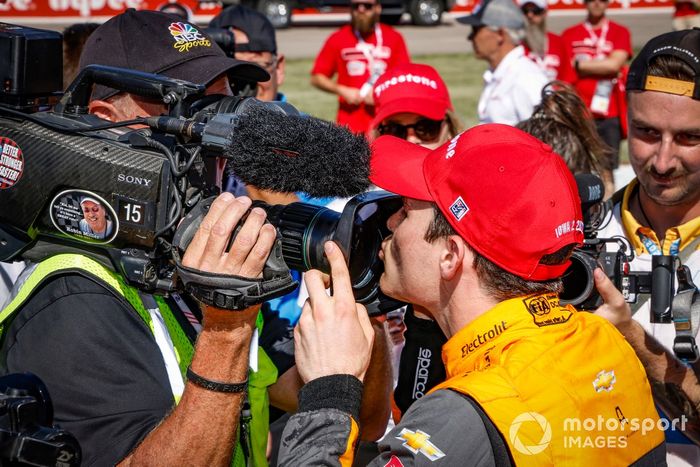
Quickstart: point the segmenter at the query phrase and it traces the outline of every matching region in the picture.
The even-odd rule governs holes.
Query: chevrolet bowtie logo
[[[613,388],[616,381],[616,377],[613,370],[607,371],[603,370],[596,375],[596,378],[593,382],[593,386],[596,392],[599,393],[603,391],[611,392]]]
[[[429,460],[434,461],[445,456],[445,454],[432,443],[429,441],[430,435],[420,430],[412,431],[404,428],[396,439],[404,441],[403,445],[410,450],[413,454],[421,453],[426,456]]]

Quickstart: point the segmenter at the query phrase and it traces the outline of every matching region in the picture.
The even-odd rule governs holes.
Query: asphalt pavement
[[[331,15],[301,15],[293,17],[293,27],[277,32],[278,49],[290,58],[310,58],[315,57],[329,34],[349,20],[349,15],[335,14]],[[428,55],[438,53],[464,53],[471,52],[471,46],[466,37],[471,28],[455,21],[452,14],[444,16],[442,25],[434,27],[419,27],[406,24],[396,27],[402,33],[412,56]],[[633,46],[640,47],[651,38],[671,29],[671,9],[663,9],[650,12],[609,12],[609,18],[626,26],[631,30]],[[583,20],[585,16],[583,12],[551,12],[548,21],[548,26],[551,31],[557,33],[574,24]]]
[[[293,16],[293,26],[288,29],[277,31],[278,49],[290,58],[311,58],[315,57],[329,34],[343,24],[349,22],[349,14],[301,14]],[[456,14],[448,13],[443,16],[443,24],[433,27],[421,27],[403,24],[396,27],[403,35],[412,56],[428,55],[438,53],[464,53],[471,52],[471,44],[465,39],[471,28],[454,21]],[[647,40],[671,29],[671,8],[659,9],[653,8],[640,13],[639,9],[625,12],[611,11],[608,17],[626,26],[631,30],[633,47],[641,47]],[[549,13],[548,26],[552,32],[558,33],[567,27],[583,20],[585,13],[581,11],[555,11]],[[66,25],[57,21],[56,23],[35,23],[31,26],[61,31]],[[404,14],[404,22],[408,21],[408,16]],[[92,20],[86,17],[85,21]]]

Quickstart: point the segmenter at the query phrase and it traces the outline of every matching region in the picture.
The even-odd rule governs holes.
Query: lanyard
[[[663,254],[661,250],[657,244],[651,239],[645,235],[638,231],[638,236],[646,249],[652,256],[661,255]],[[679,255],[679,249],[681,241],[680,238],[673,241],[670,247],[669,254],[675,256]]]
[[[652,256],[663,255],[663,253],[657,244],[650,238],[638,230],[637,234],[646,249]],[[651,224],[643,208],[640,197],[640,187],[636,185],[634,194],[636,195],[641,213],[645,221],[651,228]],[[669,251],[669,255],[678,256],[680,248],[681,238],[678,238],[672,242]]]
[[[600,36],[597,35],[593,29],[592,25],[588,21],[584,22],[584,27],[588,33],[595,45],[596,53],[596,58],[600,58],[604,57],[603,51],[606,41],[609,28],[609,22],[606,18],[603,23]]]
[[[372,51],[381,49],[383,45],[383,38],[381,29],[379,25],[375,24],[374,32],[376,39],[376,46],[367,43],[362,36],[357,30],[353,30],[358,41],[357,47],[356,48],[361,51],[368,63],[370,71],[373,69],[374,55]]]

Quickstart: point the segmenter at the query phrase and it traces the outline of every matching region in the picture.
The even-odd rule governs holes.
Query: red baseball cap
[[[579,196],[575,180],[562,158],[548,145],[521,130],[503,124],[485,124],[468,129],[433,151],[392,136],[381,136],[374,142],[371,163],[371,181],[379,187],[406,197],[434,202],[457,232],[471,247],[500,267],[522,278],[538,281],[561,277],[571,262],[555,265],[540,264],[541,258],[571,244],[581,244],[583,240],[583,222]]]
[[[387,118],[398,113],[414,113],[433,120],[440,120],[444,118],[447,110],[453,108],[446,85],[434,68],[428,65],[410,63],[395,66],[380,76],[374,86],[375,116],[369,128],[374,128]]]

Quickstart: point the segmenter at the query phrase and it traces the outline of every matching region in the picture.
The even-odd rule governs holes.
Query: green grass
[[[465,54],[438,54],[427,56],[414,57],[415,62],[431,65],[438,71],[448,87],[453,104],[457,113],[468,128],[478,123],[477,114],[477,104],[483,85],[482,76],[487,67],[486,62],[476,59],[472,53]],[[290,102],[302,111],[314,116],[328,120],[334,121],[337,109],[337,97],[314,88],[309,81],[313,59],[288,59],[286,65],[286,77],[282,89]],[[621,163],[628,163],[627,142],[623,141],[620,150]]]
[[[482,89],[482,76],[486,68],[486,63],[477,59],[471,54],[443,54],[437,55],[414,57],[415,62],[431,65],[440,73],[448,88],[456,111],[468,127],[477,123],[476,110],[479,96]],[[282,90],[287,96],[289,102],[308,114],[331,121],[335,119],[337,108],[337,100],[336,96],[323,92],[311,86],[309,82],[310,73],[313,63],[313,59],[288,59],[286,65],[286,75]]]

